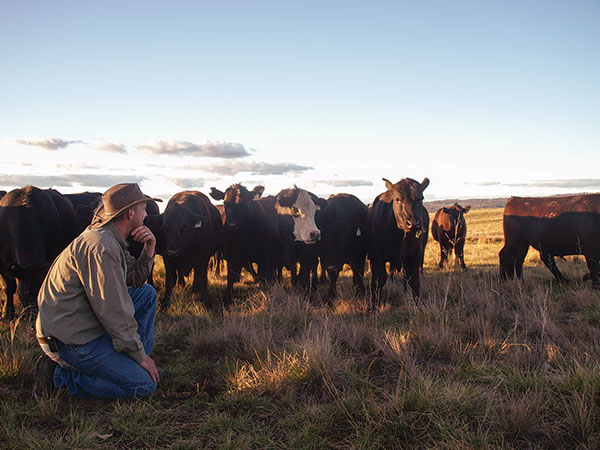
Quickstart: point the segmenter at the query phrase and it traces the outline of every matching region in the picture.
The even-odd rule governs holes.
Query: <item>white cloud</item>
[[[233,162],[233,163],[214,165],[204,168],[206,171],[228,176],[235,175],[242,172],[254,175],[274,175],[297,174],[314,169],[313,167],[300,165],[292,163],[277,163],[253,162]]]
[[[115,184],[126,182],[142,182],[146,177],[131,175],[88,174],[70,174],[50,176],[42,175],[16,175],[0,174],[0,185],[7,186],[15,186],[20,187],[28,185],[33,185],[42,188],[50,187],[54,186],[61,187],[87,186],[101,188],[107,188]]]
[[[104,143],[99,143],[91,144],[92,147],[97,150],[112,152],[117,153],[126,153],[126,146],[122,144],[107,142],[102,142]]]
[[[373,186],[374,184],[372,181],[355,179],[350,179],[346,180],[322,180],[315,182],[335,187],[352,187],[369,186]]]
[[[138,150],[150,153],[168,155],[188,155],[200,157],[207,157],[226,158],[230,159],[237,158],[243,158],[251,154],[240,143],[214,142],[208,142],[205,144],[197,144],[185,141],[168,141],[162,140],[150,145],[142,145],[137,147]]]
[[[79,140],[64,140],[60,138],[47,138],[49,139],[31,140],[27,140],[17,139],[16,142],[23,145],[35,146],[43,148],[49,150],[56,150],[64,148],[72,144],[81,143],[83,142]]]

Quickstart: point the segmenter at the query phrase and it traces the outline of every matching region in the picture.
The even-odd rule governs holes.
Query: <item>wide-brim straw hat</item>
[[[123,183],[110,187],[102,196],[102,202],[96,210],[93,222],[96,223],[100,222],[103,226],[119,216],[130,208],[138,204],[152,201],[163,202],[158,198],[153,198],[143,194],[137,183]]]

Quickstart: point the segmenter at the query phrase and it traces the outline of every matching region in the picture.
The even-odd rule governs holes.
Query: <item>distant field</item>
[[[578,257],[559,261],[559,266],[573,283],[558,286],[533,250],[526,259],[524,281],[499,282],[498,253],[502,246],[502,209],[474,209],[466,215],[469,233],[464,255],[469,270],[438,270],[439,246],[430,238],[426,253],[421,303],[416,306],[397,275],[384,289],[385,304],[375,311],[352,292],[349,271],[343,272],[339,297],[330,308],[321,304],[324,286],[309,299],[278,285],[261,291],[248,277],[235,289],[236,303],[227,311],[208,313],[186,288],[175,288],[171,309],[157,316],[154,358],[167,373],[150,399],[133,402],[113,402],[74,399],[63,393],[37,404],[31,397],[34,362],[40,351],[25,320],[0,325],[0,448],[52,448],[123,449],[127,448],[220,449],[365,449],[428,448],[443,449],[600,448],[600,294],[581,279],[588,269]],[[226,285],[223,276],[210,276],[210,291],[218,299]],[[164,292],[164,267],[157,257],[157,290]]]

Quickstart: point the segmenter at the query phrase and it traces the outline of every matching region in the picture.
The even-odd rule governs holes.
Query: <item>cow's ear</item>
[[[257,199],[261,197],[264,191],[265,187],[261,185],[257,185],[252,191],[252,192],[254,195],[254,199]]]
[[[284,195],[278,195],[276,199],[276,203],[283,207],[290,207],[294,205],[295,199],[290,196]]]
[[[144,222],[151,230],[160,229],[163,225],[163,214],[160,214],[156,215],[149,215],[145,218]]]
[[[209,194],[213,199],[218,200],[223,200],[225,195],[222,191],[219,190],[214,187],[211,187],[211,190]]]
[[[318,208],[325,209],[327,206],[327,200],[319,197],[316,197],[316,202],[315,202]]]
[[[392,189],[393,185],[388,179],[384,178],[381,179],[385,182],[385,184],[387,189],[390,190]]]
[[[463,208],[463,213],[467,213],[471,210],[471,206],[465,206],[467,207]]]
[[[420,186],[421,186],[421,191],[425,190],[428,186],[430,181],[427,177],[423,179],[423,181]]]

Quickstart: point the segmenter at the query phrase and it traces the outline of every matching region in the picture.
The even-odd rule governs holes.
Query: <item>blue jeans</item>
[[[65,345],[60,347],[58,352],[61,358],[74,368],[73,369],[57,366],[54,373],[54,387],[59,388],[66,388],[71,395],[78,397],[95,397],[109,399],[123,398],[127,399],[148,396],[156,390],[156,384],[147,371],[137,362],[125,353],[114,351],[111,335],[106,334],[83,345]],[[138,332],[147,355],[151,355],[154,333],[154,322],[157,303],[157,295],[155,289],[147,283],[137,288],[129,288],[128,292],[132,299],[135,309],[135,318],[138,324]]]

